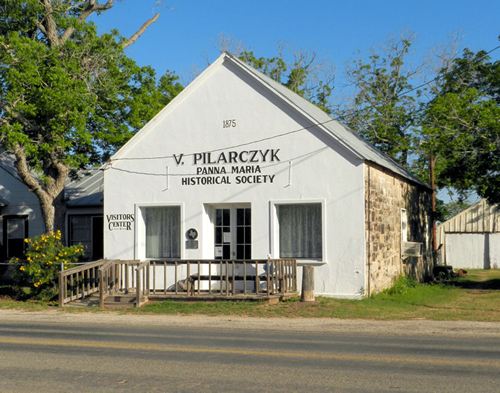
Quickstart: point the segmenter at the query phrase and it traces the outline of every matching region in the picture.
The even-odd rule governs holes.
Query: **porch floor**
[[[266,302],[269,304],[276,304],[280,301],[293,297],[296,293],[281,294],[269,295],[265,293],[259,294],[219,294],[209,294],[189,295],[185,293],[149,294],[140,305],[150,302],[155,302],[167,300],[192,301],[247,301]],[[129,292],[128,294],[120,293],[106,295],[105,300],[105,308],[126,308],[135,307],[135,293]],[[68,307],[84,308],[91,307],[99,307],[99,293],[95,293],[87,297],[69,302],[64,306]]]

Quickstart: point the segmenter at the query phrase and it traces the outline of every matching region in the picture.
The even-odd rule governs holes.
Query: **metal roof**
[[[438,241],[442,243],[444,233],[491,233],[500,232],[500,204],[490,205],[485,198],[481,200],[448,220],[444,222],[437,227],[438,237]]]
[[[258,71],[229,53],[223,53],[227,58],[253,75],[269,88],[275,91],[279,95],[302,112],[306,114],[317,124],[333,137],[355,154],[366,161],[372,162],[381,166],[417,184],[430,188],[427,184],[421,181],[392,159],[365,141],[357,134],[331,117],[315,105],[264,74]]]
[[[77,179],[69,182],[65,187],[64,193],[67,206],[76,207],[103,206],[103,174],[101,170],[95,169],[83,170],[78,172]],[[17,173],[15,165],[15,159],[13,155],[6,152],[0,152],[0,168],[21,182],[22,181]],[[8,201],[0,198],[0,206],[4,206],[8,205]]]
[[[22,181],[17,173],[17,170],[15,166],[15,161],[14,156],[4,151],[0,151],[0,168],[2,169],[10,175],[20,181]]]
[[[98,169],[82,170],[78,174],[78,178],[68,184],[65,188],[65,193],[66,205],[70,207],[99,206],[103,206],[103,171]]]
[[[215,68],[227,62],[234,65],[248,74],[266,88],[300,113],[311,122],[311,126],[317,125],[321,129],[357,157],[368,163],[374,163],[414,183],[430,189],[429,185],[421,181],[392,159],[365,141],[357,134],[329,116],[316,106],[302,97],[227,52],[224,52],[207,68],[179,94],[112,156],[110,160],[115,160],[125,155],[135,145],[140,142],[141,138],[165,116],[167,116],[171,108],[180,103],[183,97],[190,92]]]

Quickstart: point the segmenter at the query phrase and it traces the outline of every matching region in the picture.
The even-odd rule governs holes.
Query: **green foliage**
[[[356,61],[348,72],[348,76],[357,91],[351,108],[341,108],[337,114],[349,127],[360,135],[366,140],[405,166],[407,166],[412,143],[413,133],[418,121],[415,115],[417,107],[417,101],[414,95],[403,94],[412,88],[410,80],[415,72],[406,68],[405,63],[412,43],[409,39],[404,39],[393,44],[385,54],[374,54],[370,56],[368,61],[360,60]]]
[[[18,271],[17,282],[28,284],[29,290],[24,292],[31,297],[40,298],[49,300],[57,295],[57,282],[58,274],[61,270],[62,265],[65,269],[70,268],[73,263],[77,262],[84,253],[84,249],[82,245],[64,246],[61,240],[61,231],[55,231],[32,238],[25,239],[26,247],[25,259],[21,260],[17,258],[13,258],[10,262],[13,263]]]
[[[384,294],[389,295],[403,295],[407,293],[411,288],[415,288],[418,284],[416,280],[407,276],[400,276],[394,283],[391,287],[383,291]]]
[[[141,67],[125,54],[123,46],[126,40],[115,31],[98,36],[94,23],[87,21],[87,17],[94,12],[103,12],[112,6],[112,2],[62,0],[48,2],[32,1],[9,1],[0,3],[0,139],[3,149],[15,154],[18,162],[25,161],[28,169],[20,176],[40,199],[47,230],[52,230],[55,200],[61,193],[66,177],[71,171],[104,162],[182,89],[177,76],[169,72],[158,78],[152,67]],[[28,180],[31,173],[38,174]]]
[[[465,193],[472,190],[492,203],[500,202],[500,122],[500,61],[492,62],[483,50],[475,53],[465,49],[462,57],[454,60],[450,67],[443,68],[439,75],[440,84],[435,87],[435,98],[431,100],[427,106],[423,123],[420,147],[422,160],[431,155],[436,157],[437,182],[439,187],[452,187],[459,192]]]
[[[166,73],[157,84],[154,70],[150,67],[141,67],[125,55],[120,43],[120,37],[115,33],[98,36],[94,24],[83,25],[68,42],[58,47],[52,47],[43,41],[24,36],[18,31],[10,31],[0,36],[0,100],[3,104],[1,113],[3,120],[0,124],[0,136],[8,148],[21,143],[26,151],[31,168],[50,177],[51,161],[56,158],[72,168],[78,168],[104,160],[124,143],[182,89],[174,74]]]
[[[408,68],[406,62],[412,40],[404,39],[391,45],[387,53],[370,55],[368,61],[358,60],[347,74],[356,89],[356,94],[351,108],[344,107],[339,109],[337,115],[353,130],[358,133],[366,140],[417,174],[422,179],[429,179],[429,160],[431,156],[435,161],[435,177],[438,188],[449,188],[455,190],[463,200],[472,191],[494,203],[500,201],[500,87],[500,61],[492,61],[484,51],[473,52],[465,48],[462,57],[451,60],[448,66],[442,68],[436,78],[437,83],[423,94],[422,89],[413,90],[413,79],[417,72]],[[444,210],[441,219],[447,214]]]
[[[328,102],[333,91],[333,75],[323,75],[323,80],[319,80],[318,72],[320,71],[314,55],[308,56],[304,54],[297,54],[292,63],[287,63],[283,55],[272,57],[256,57],[253,51],[242,51],[239,56],[240,59],[301,96],[307,99],[314,104],[327,113],[332,113]]]
[[[472,205],[465,200],[459,199],[458,200],[445,203],[439,199],[437,202],[437,211],[438,215],[437,215],[436,219],[442,222],[447,220]]]

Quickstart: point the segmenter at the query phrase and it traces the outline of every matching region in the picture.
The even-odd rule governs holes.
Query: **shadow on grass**
[[[467,289],[490,290],[500,290],[500,279],[493,279],[482,281],[478,281],[471,279],[466,278],[468,277],[465,277],[454,280],[452,280],[444,284]]]

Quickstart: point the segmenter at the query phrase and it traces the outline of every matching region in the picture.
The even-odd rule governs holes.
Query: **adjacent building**
[[[437,237],[440,248],[441,261],[446,265],[450,265],[456,268],[472,268],[481,269],[500,268],[500,208],[499,204],[491,205],[484,199],[481,200],[441,224],[437,228]]]
[[[0,155],[0,261],[7,261],[13,257],[22,257],[24,252],[24,238],[36,236],[43,233],[45,229],[40,205],[37,196],[22,182],[17,173],[13,156],[3,151]],[[76,179],[68,183],[65,189],[66,212],[65,237],[67,244],[83,244],[85,248],[85,260],[91,260],[102,258],[103,252],[103,188],[103,172],[96,170],[81,171]]]

